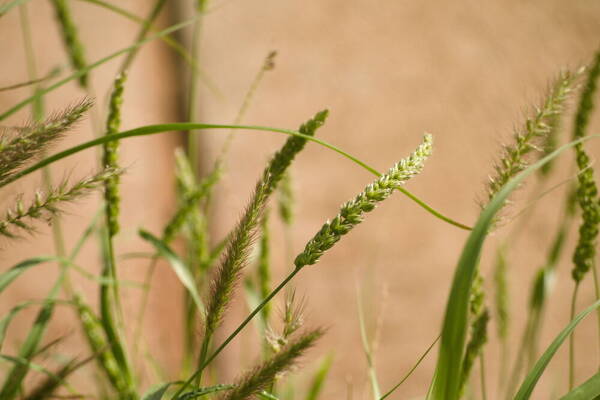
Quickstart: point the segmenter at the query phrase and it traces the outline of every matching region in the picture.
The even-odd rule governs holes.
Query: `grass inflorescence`
[[[480,214],[472,228],[447,217],[405,189],[404,184],[421,173],[432,152],[433,138],[427,133],[416,150],[382,174],[350,154],[314,136],[329,116],[325,109],[295,130],[240,124],[256,100],[260,84],[274,72],[276,52],[269,52],[250,85],[232,124],[199,123],[200,83],[213,87],[200,68],[203,22],[214,6],[207,0],[190,1],[195,17],[150,35],[169,1],[154,0],[145,19],[106,1],[87,1],[140,24],[134,44],[90,64],[85,60],[85,46],[67,0],[50,0],[73,73],[59,82],[49,83],[57,74],[37,75],[31,32],[23,0],[0,6],[2,15],[19,5],[30,78],[25,82],[4,86],[0,91],[32,88],[32,95],[0,115],[1,121],[32,102],[32,122],[18,127],[4,127],[0,136],[0,188],[42,169],[45,188],[16,195],[6,192],[7,205],[0,221],[0,236],[15,238],[38,233],[42,222],[58,224],[67,204],[103,189],[98,212],[70,250],[60,227],[53,229],[56,256],[31,257],[0,273],[0,294],[24,274],[50,262],[56,263],[60,272],[45,298],[16,304],[0,320],[0,344],[18,343],[16,352],[7,344],[0,358],[10,365],[3,371],[0,399],[89,398],[126,400],[257,399],[281,400],[326,398],[327,377],[337,374],[331,353],[318,364],[308,379],[294,379],[300,357],[315,345],[325,330],[306,328],[311,296],[302,296],[292,282],[307,266],[316,264],[378,206],[398,190],[440,220],[470,232],[455,269],[440,334],[403,375],[383,393],[385,382],[374,360],[377,347],[367,331],[366,316],[359,298],[359,326],[367,361],[366,381],[375,400],[392,397],[437,345],[438,356],[426,400],[487,399],[493,388],[499,388],[490,398],[529,399],[539,379],[561,344],[570,338],[569,378],[559,389],[568,393],[562,399],[592,399],[600,395],[600,376],[595,372],[577,388],[574,329],[579,322],[600,305],[599,300],[578,314],[577,292],[591,269],[598,300],[600,291],[595,265],[600,206],[592,156],[587,146],[600,67],[600,51],[589,65],[579,96],[571,141],[561,147],[565,122],[569,118],[567,105],[584,70],[560,72],[543,100],[499,154]],[[538,188],[554,179],[556,157],[571,147],[575,153],[576,180],[562,200],[556,229],[548,242],[531,286],[522,338],[516,351],[510,351],[519,320],[510,314],[519,300],[511,298],[512,271],[523,273],[522,262],[510,257],[524,223],[513,230],[497,249],[494,274],[494,312],[486,305],[484,241],[493,230],[501,231],[498,216],[527,176],[537,176]],[[120,254],[121,241],[126,241],[130,227],[120,227],[122,173],[118,155],[120,140],[177,130],[188,135],[187,149],[175,151],[174,185],[176,203],[156,236],[144,229],[136,230],[154,252]],[[310,141],[340,154],[377,177],[326,221],[299,253],[295,253],[292,232],[304,215],[295,211],[305,192],[301,181],[292,182],[294,160]],[[185,99],[179,110],[187,122],[142,126],[121,132],[125,78],[143,43],[161,37],[190,68],[179,89]],[[219,187],[228,168],[226,156],[235,131],[263,131],[290,135],[262,170],[241,216],[228,233],[215,238],[215,227],[220,223],[212,207],[220,201]],[[44,119],[45,95],[77,78],[80,88],[90,93],[93,69],[121,54],[125,54],[105,105],[98,105],[95,114],[107,116],[102,136],[51,155],[52,149],[95,105],[89,97]],[[152,329],[144,319],[151,289],[160,291],[161,299],[174,295],[153,282],[153,271],[164,259],[183,290],[181,302],[182,330],[181,363],[173,370],[163,371],[165,364],[146,336]],[[550,345],[543,349],[544,318],[563,256],[570,249],[571,224],[577,219],[576,207],[581,211],[579,235],[572,257],[575,284],[570,321]],[[53,163],[95,146],[103,146],[98,172],[79,179],[54,182],[49,169]],[[257,360],[249,370],[217,359],[256,317],[256,337],[244,341],[258,339]],[[85,348],[72,357],[70,348],[55,350],[66,338],[50,337],[56,304],[73,310]],[[204,172],[199,133],[205,130],[229,133],[211,168]],[[221,335],[242,278],[249,314],[227,335]],[[26,335],[14,340],[9,326],[22,311],[30,307],[40,307]],[[145,277],[126,282],[119,279],[123,265],[131,258],[149,258]],[[98,238],[98,257],[103,263],[99,275],[77,257],[91,238]],[[141,305],[132,318],[120,297],[129,289],[143,291]],[[78,271],[96,287],[97,305],[89,299],[91,290],[71,276]],[[186,25],[193,26],[190,43],[167,36]],[[497,382],[488,386],[487,363],[500,364]],[[80,375],[93,376],[94,384],[78,388]],[[224,367],[237,371],[238,379],[224,381]],[[278,236],[283,236],[285,257],[280,257]],[[498,361],[492,348],[497,338],[501,347]],[[488,333],[490,321],[496,328],[496,335]],[[405,305],[397,301],[394,307],[401,311]],[[288,273],[277,283],[281,270]],[[278,203],[269,209],[273,195]]]

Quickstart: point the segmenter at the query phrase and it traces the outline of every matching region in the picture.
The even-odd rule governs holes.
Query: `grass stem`
[[[573,390],[575,383],[575,336],[573,331],[569,338],[569,391]],[[575,317],[576,311],[576,302],[579,286],[579,281],[575,285],[572,296],[570,314],[570,319],[572,322]]]

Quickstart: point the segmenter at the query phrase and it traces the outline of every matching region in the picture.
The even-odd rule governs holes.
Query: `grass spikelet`
[[[432,147],[432,138],[431,134],[426,134],[421,145],[407,158],[402,160],[396,164],[385,174],[369,185],[353,199],[343,204],[338,215],[331,221],[324,224],[320,231],[308,242],[303,252],[298,255],[294,261],[296,268],[301,268],[307,265],[312,265],[316,263],[325,251],[329,249],[355,226],[362,222],[364,214],[373,210],[379,202],[384,200],[411,178],[421,172],[425,161],[431,153]]]
[[[261,234],[259,246],[259,252],[257,273],[259,292],[262,299],[266,298],[271,291],[271,280],[270,257],[270,236],[268,222],[269,221],[268,212],[265,212],[261,225]],[[269,302],[261,311],[261,315],[265,325],[267,325],[270,317],[271,306]]]
[[[296,156],[304,147],[307,141],[305,138],[294,136],[290,136],[281,149],[274,155],[269,164],[268,168],[270,171],[272,178],[268,193],[269,194],[275,189],[283,178],[287,169]],[[328,110],[324,110],[319,112],[311,119],[302,125],[301,126],[298,131],[303,134],[309,136],[314,136],[317,129],[323,125],[328,115]]]
[[[65,203],[74,201],[83,197],[101,185],[108,179],[121,173],[121,170],[108,169],[97,174],[80,180],[73,184],[69,184],[66,180],[57,186],[51,188],[45,192],[40,191],[36,192],[34,199],[29,205],[25,205],[21,197],[17,198],[14,207],[6,211],[4,219],[0,220],[0,235],[11,238],[17,237],[15,230],[36,231],[32,223],[42,220],[50,224],[54,216],[61,212],[60,206]]]
[[[120,179],[120,175],[114,175],[105,181],[105,191],[104,196],[106,203],[106,215],[109,238],[115,236],[119,231],[119,208],[120,198],[118,186]],[[124,83],[126,79],[126,74],[120,74],[115,81],[109,104],[109,111],[106,129],[106,135],[112,135],[118,132],[121,121],[121,109],[123,98]],[[118,168],[118,153],[119,141],[110,141],[103,145],[103,162],[104,168],[113,169]]]
[[[579,285],[591,268],[593,272],[596,299],[600,298],[600,288],[595,263],[598,228],[600,221],[600,207],[597,188],[594,176],[594,171],[590,163],[590,159],[585,150],[582,143],[577,143],[574,148],[576,153],[576,162],[579,170],[578,177],[578,183],[575,196],[579,207],[582,211],[582,220],[579,230],[579,238],[572,257],[574,267],[571,272],[575,284],[571,304],[571,319],[575,318],[576,303]],[[594,108],[593,98],[596,91],[598,75],[600,77],[600,51],[598,51],[587,74],[587,78],[581,93],[575,120],[573,139],[579,139],[585,137],[591,113]],[[573,389],[575,378],[575,341],[574,334],[570,334],[569,343],[569,388]],[[600,310],[598,314],[598,325],[600,330]]]
[[[496,323],[498,336],[503,342],[507,340],[509,327],[509,296],[507,280],[507,270],[508,268],[504,246],[497,249],[495,268],[494,272]]]
[[[471,322],[470,323],[470,337],[466,349],[462,369],[460,385],[460,391],[462,392],[467,381],[475,361],[480,354],[487,340],[487,325],[489,318],[489,313],[485,303],[485,293],[483,285],[484,283],[483,277],[477,272],[472,286],[470,295],[469,308]]]
[[[76,26],[67,3],[66,0],[52,0],[56,17],[60,25],[62,37],[72,66],[74,70],[78,71],[86,67],[87,64],[85,60],[84,48],[79,38]],[[83,73],[79,78],[80,87],[87,88],[88,82],[88,73]]]
[[[281,351],[282,346],[285,346],[288,342],[290,337],[304,325],[304,315],[305,303],[303,299],[297,300],[295,290],[291,290],[286,293],[283,311],[281,315],[283,326],[281,332],[277,333],[270,329],[266,337],[271,349],[274,353]]]
[[[552,131],[557,119],[563,112],[566,101],[572,93],[575,77],[569,71],[560,73],[554,82],[542,106],[536,109],[535,115],[527,119],[522,130],[515,132],[513,144],[504,146],[501,158],[494,168],[495,174],[490,179],[488,185],[488,201],[492,199],[508,181],[526,168],[528,164],[527,155],[533,151],[540,151],[539,143],[544,141]]]
[[[241,400],[248,399],[268,387],[276,378],[280,374],[290,369],[297,361],[323,334],[323,330],[317,329],[300,335],[297,339],[292,340],[277,353],[270,358],[254,368],[240,379],[236,384],[235,388],[229,391],[218,399],[222,400]]]
[[[278,209],[281,220],[288,226],[292,226],[294,215],[294,193],[293,193],[291,176],[289,172],[284,174],[284,175],[278,188]]]
[[[487,340],[487,324],[489,320],[489,314],[486,308],[483,312],[476,317],[471,325],[470,338],[465,351],[465,356],[463,362],[460,386],[461,393],[464,391],[465,385],[469,376],[476,359],[480,355]]]
[[[35,123],[19,129],[19,134],[13,137],[6,134],[0,137],[0,184],[4,183],[10,176],[26,163],[37,156],[62,137],[66,131],[82,118],[85,112],[89,110],[93,104],[92,99],[84,99],[84,100],[47,119],[41,123]]]
[[[579,229],[579,239],[573,256],[574,268],[572,272],[572,277],[576,282],[580,282],[593,265],[596,251],[596,240],[598,233],[598,225],[600,221],[600,211],[598,203],[598,193],[593,169],[590,165],[590,160],[581,143],[575,146],[577,165],[579,169],[577,190],[576,194],[577,202],[582,211],[582,223]],[[581,94],[575,121],[573,139],[585,137],[590,115],[594,107],[593,98],[596,88],[596,82],[600,72],[600,50],[587,74],[587,79]]]

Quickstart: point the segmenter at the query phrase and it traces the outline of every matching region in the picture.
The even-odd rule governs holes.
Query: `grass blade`
[[[600,394],[600,373],[596,373],[595,375],[579,386],[571,391],[566,395],[560,398],[560,400],[582,400],[597,399]]]
[[[33,165],[15,174],[0,184],[0,188],[7,185],[46,166],[84,150],[112,141],[133,137],[143,136],[167,132],[172,132],[190,130],[194,129],[198,130],[215,129],[243,129],[247,130],[279,133],[301,137],[334,151],[378,177],[382,174],[376,170],[357,158],[335,146],[328,143],[320,139],[291,130],[260,126],[231,125],[189,123],[168,123],[170,124],[149,125],[122,132],[109,136],[100,137],[70,148],[48,157]],[[435,217],[461,229],[470,230],[473,228],[456,221],[442,214],[414,195],[404,188],[401,187],[397,189]]]
[[[179,279],[184,286],[189,292],[199,311],[204,315],[205,309],[198,292],[197,291],[195,281],[188,268],[180,258],[162,241],[150,233],[144,230],[140,230],[139,234],[141,238],[147,241],[154,246],[157,252],[168,261]]]
[[[468,306],[471,287],[480,256],[482,245],[491,227],[497,212],[501,209],[511,192],[516,189],[525,178],[543,165],[551,160],[566,149],[574,146],[582,141],[575,141],[561,147],[554,152],[527,168],[512,179],[496,194],[482,212],[464,247],[456,269],[446,309],[443,326],[439,356],[436,368],[435,377],[428,398],[435,400],[456,400],[459,396],[459,381],[462,365],[467,328]]]
[[[4,16],[12,8],[25,3],[30,0],[13,0],[7,2],[0,6],[0,18]]]
[[[525,400],[529,399],[539,379],[547,366],[561,345],[569,336],[581,320],[596,309],[600,307],[600,300],[594,303],[579,314],[563,329],[546,350],[526,377],[515,397],[514,400]]]
[[[17,278],[24,272],[30,268],[48,262],[57,260],[57,258],[53,256],[44,256],[40,257],[35,257],[21,262],[16,265],[7,271],[0,274],[0,293]]]
[[[163,383],[165,384],[160,384],[152,387],[143,395],[141,400],[161,400],[171,384],[172,383]]]
[[[306,400],[317,400],[322,390],[327,376],[331,367],[334,358],[332,354],[330,354],[324,358],[313,377],[307,393]]]

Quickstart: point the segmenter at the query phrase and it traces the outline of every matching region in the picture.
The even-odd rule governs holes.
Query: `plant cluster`
[[[31,269],[55,262],[60,272],[49,293],[41,299],[15,304],[0,320],[0,347],[6,339],[13,318],[29,307],[39,308],[31,328],[14,353],[0,354],[5,365],[0,383],[0,399],[94,398],[132,400],[250,399],[291,399],[298,388],[287,379],[295,372],[298,361],[326,332],[321,328],[304,326],[303,304],[292,289],[294,277],[319,260],[382,202],[398,191],[416,202],[437,219],[470,231],[454,275],[439,336],[401,381],[382,394],[374,362],[373,343],[367,336],[359,300],[360,325],[374,400],[382,400],[393,395],[435,346],[439,352],[427,398],[433,400],[455,400],[469,396],[486,399],[485,353],[490,323],[494,323],[501,343],[501,369],[498,398],[528,400],[548,364],[564,341],[570,341],[569,390],[562,400],[600,398],[600,373],[576,386],[573,330],[583,318],[597,309],[600,335],[600,288],[595,263],[600,207],[593,166],[584,146],[594,136],[587,133],[600,69],[600,51],[585,70],[559,73],[544,100],[502,150],[488,186],[488,194],[476,223],[470,228],[439,213],[405,189],[404,185],[421,172],[432,153],[433,137],[427,133],[415,150],[382,174],[356,158],[315,136],[327,119],[328,111],[320,111],[296,130],[240,125],[242,118],[264,74],[275,67],[275,52],[269,54],[253,82],[233,124],[223,125],[197,123],[195,99],[198,82],[197,47],[201,21],[209,6],[206,1],[196,1],[194,18],[157,32],[154,23],[167,1],[157,0],[146,18],[137,17],[104,0],[85,0],[141,23],[139,33],[134,44],[91,64],[88,60],[67,0],[51,0],[73,73],[59,80],[54,72],[40,79],[32,67],[29,81],[2,88],[32,87],[32,95],[0,115],[0,122],[29,104],[32,108],[32,122],[24,126],[5,128],[0,137],[0,188],[41,170],[45,185],[31,194],[18,194],[0,219],[0,234],[10,241],[38,231],[40,221],[53,225],[56,255],[32,257],[0,272],[0,293]],[[494,277],[495,296],[488,296],[479,264],[484,241],[493,229],[501,229],[498,215],[507,204],[510,194],[537,170],[539,180],[550,179],[554,158],[571,148],[575,153],[577,173],[564,200],[564,212],[546,260],[533,281],[527,324],[515,358],[509,350],[508,336],[513,329],[508,301],[511,237],[499,247]],[[121,268],[114,244],[120,233],[120,176],[126,171],[119,165],[118,148],[120,140],[176,130],[186,132],[187,149],[175,152],[177,209],[158,235],[140,228],[138,235],[152,246],[140,309],[135,320],[123,317]],[[342,204],[337,215],[325,222],[295,258],[287,276],[276,285],[272,281],[269,226],[271,197],[276,194],[278,215],[288,230],[294,227],[294,194],[290,167],[309,141],[336,151],[376,175],[376,179],[353,198]],[[188,121],[120,130],[127,72],[140,46],[153,39],[161,39],[188,63],[190,74]],[[290,136],[280,149],[274,153],[259,177],[239,220],[222,241],[211,239],[209,210],[215,187],[223,176],[233,130],[263,130]],[[184,290],[184,358],[176,378],[151,383],[146,370],[153,356],[144,339],[143,325],[152,275],[159,260],[168,262]],[[89,94],[93,69],[122,54],[126,55],[112,88],[104,125],[94,139],[50,155],[52,148],[95,105],[89,96],[50,116],[43,116],[44,95],[74,80]],[[538,348],[545,308],[552,291],[552,277],[560,261],[572,221],[577,219],[577,206],[581,215],[578,241],[572,255],[574,284],[572,313],[569,323],[543,353]],[[45,333],[58,305],[70,307],[80,324],[80,333],[88,345],[86,356],[67,358],[58,369],[47,368],[38,361],[53,351]],[[232,382],[222,383],[214,360],[255,319],[262,350],[257,364]],[[103,192],[102,210],[68,252],[58,221],[65,203],[77,201],[94,191]],[[49,168],[50,164],[92,147],[102,148],[97,171],[86,177],[53,183]],[[202,175],[198,169],[198,133],[209,128],[229,131],[229,136],[210,172]],[[251,312],[223,341],[216,340],[230,303],[242,286]],[[77,264],[82,245],[96,238],[103,265],[99,277]],[[598,300],[578,314],[576,304],[578,287],[591,270]],[[324,358],[306,389],[306,400],[319,399],[333,359]],[[0,18],[8,12],[20,12],[23,39],[31,41],[26,0],[11,0],[0,6]],[[560,147],[563,119],[570,98],[579,96],[571,140]],[[98,308],[70,277],[76,271],[96,280]],[[97,371],[95,391],[79,388],[71,378],[76,371],[88,368]],[[193,25],[192,44],[189,48],[170,37],[171,32]],[[280,321],[272,311],[271,302],[281,291],[287,291]],[[28,51],[28,63],[35,66],[35,53]],[[182,251],[173,250],[173,241],[180,239]],[[252,258],[253,247],[259,247],[256,261]],[[478,372],[481,384],[473,383]],[[39,380],[27,379],[33,375],[42,376]]]

